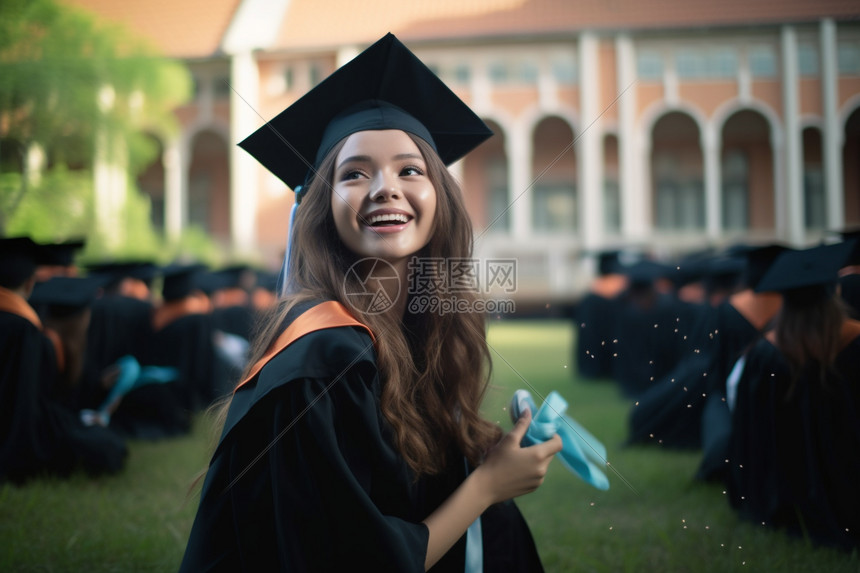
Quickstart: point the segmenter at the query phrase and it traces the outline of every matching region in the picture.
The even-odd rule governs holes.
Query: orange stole
[[[335,301],[326,301],[313,307],[302,314],[297,318],[283,331],[260,359],[254,364],[247,377],[236,386],[234,392],[257,376],[262,368],[275,356],[295,341],[305,335],[320,330],[337,327],[354,326],[364,328],[375,342],[375,338],[369,327],[359,322],[347,311],[343,305]]]
[[[44,328],[38,315],[25,299],[11,290],[0,287],[0,311],[4,311],[16,315],[29,321],[49,338],[54,348],[56,357],[58,370],[63,373],[65,366],[65,354],[61,340],[58,334],[53,330]]]

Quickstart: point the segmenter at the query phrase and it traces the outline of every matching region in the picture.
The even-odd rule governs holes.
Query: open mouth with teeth
[[[398,214],[385,214],[373,215],[366,218],[366,223],[370,226],[376,228],[392,227],[406,224],[410,221],[411,217],[405,214],[396,213]]]

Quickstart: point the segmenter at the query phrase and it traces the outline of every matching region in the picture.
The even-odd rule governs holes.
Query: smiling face
[[[427,244],[431,237],[437,201],[436,191],[428,176],[426,163],[417,145],[405,132],[397,130],[356,132],[347,138],[336,159],[331,206],[337,232],[346,247],[357,256],[381,258],[395,265],[404,262]]]

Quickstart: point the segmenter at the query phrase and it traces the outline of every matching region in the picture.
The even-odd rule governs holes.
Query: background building
[[[575,297],[590,277],[594,260],[582,255],[606,247],[643,246],[665,255],[736,243],[778,240],[799,246],[817,242],[825,231],[860,224],[860,8],[852,1],[628,0],[469,0],[422,2],[307,0],[184,0],[162,1],[64,0],[125,24],[189,66],[195,80],[195,100],[175,112],[185,128],[179,138],[168,140],[153,132],[165,152],[140,179],[141,188],[152,198],[154,223],[173,236],[190,224],[200,225],[227,248],[239,253],[259,252],[275,267],[282,254],[292,193],[235,144],[389,30],[398,36],[491,125],[496,136],[452,169],[463,182],[478,239],[477,254],[483,258],[516,258],[519,298],[557,301]]]

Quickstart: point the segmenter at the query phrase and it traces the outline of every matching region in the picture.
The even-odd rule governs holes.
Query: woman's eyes
[[[344,181],[361,179],[362,178],[370,178],[370,175],[359,169],[351,169],[346,171],[341,175],[340,179]],[[417,166],[410,165],[402,168],[399,173],[399,176],[403,177],[414,176],[422,176],[426,174],[423,169]]]
[[[340,180],[353,180],[358,179],[365,176],[360,170],[350,170],[343,173]]]

